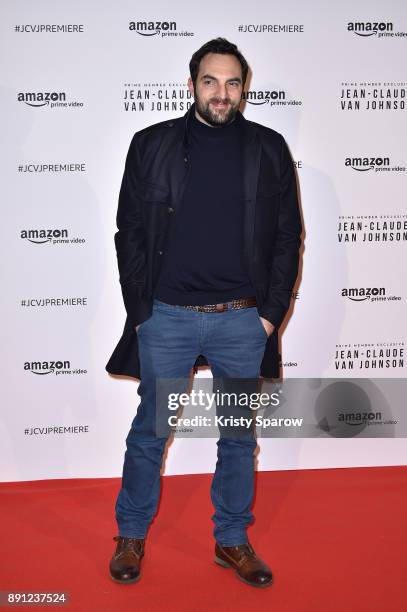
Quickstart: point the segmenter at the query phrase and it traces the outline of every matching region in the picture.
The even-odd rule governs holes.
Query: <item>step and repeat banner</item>
[[[183,115],[193,102],[186,87],[190,56],[205,42],[220,35],[236,43],[252,67],[241,108],[246,118],[278,130],[287,140],[298,175],[305,232],[301,271],[292,299],[293,307],[282,334],[282,371],[286,379],[313,380],[309,388],[326,390],[325,379],[351,384],[370,379],[364,393],[383,394],[379,382],[405,379],[407,210],[406,203],[407,8],[403,0],[350,2],[239,0],[231,5],[210,0],[200,7],[183,0],[148,3],[101,1],[1,0],[2,193],[2,402],[0,426],[1,480],[120,476],[127,432],[138,407],[137,380],[110,377],[104,367],[121,334],[125,320],[113,241],[118,195],[128,146],[134,133],[150,124]],[[388,414],[371,417],[372,409],[351,417],[358,422],[351,434],[340,435],[321,412],[319,435],[263,439],[258,456],[258,469],[278,469],[405,464],[407,451],[401,427],[403,412],[387,401]],[[216,458],[216,439],[180,438],[173,441],[165,463],[165,474],[212,472]],[[210,377],[210,370],[200,370],[196,378]],[[363,426],[370,420],[377,420],[375,430]],[[386,419],[392,430],[378,427]]]

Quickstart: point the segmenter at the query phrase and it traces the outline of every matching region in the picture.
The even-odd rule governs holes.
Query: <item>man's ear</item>
[[[189,77],[187,82],[188,88],[191,94],[194,96],[194,86],[191,77]]]

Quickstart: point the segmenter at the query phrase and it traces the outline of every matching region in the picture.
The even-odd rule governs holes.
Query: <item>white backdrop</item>
[[[283,334],[283,368],[285,377],[366,377],[399,378],[405,376],[406,298],[405,252],[407,236],[406,187],[406,72],[407,10],[404,2],[308,0],[304,2],[265,0],[227,4],[209,0],[195,9],[187,0],[147,3],[101,1],[1,0],[2,99],[2,260],[4,273],[2,299],[3,398],[0,423],[1,477],[3,481],[51,478],[120,476],[126,436],[138,405],[137,381],[113,379],[103,369],[121,334],[125,317],[118,278],[113,238],[118,194],[128,146],[134,132],[155,122],[184,114],[191,101],[187,96],[188,63],[193,52],[212,37],[223,36],[236,43],[251,64],[248,99],[242,109],[247,118],[272,127],[285,136],[298,169],[305,231],[303,267],[293,314]],[[404,439],[336,439],[328,436],[324,439],[263,439],[257,469],[279,469],[406,464],[407,453]],[[166,461],[166,474],[212,472],[216,457],[215,439],[174,440]],[[392,359],[380,361],[380,351],[392,350]],[[145,30],[140,22],[154,22],[154,30]]]

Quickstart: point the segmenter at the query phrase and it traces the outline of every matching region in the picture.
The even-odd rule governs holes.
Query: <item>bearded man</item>
[[[147,127],[134,135],[128,152],[119,198],[115,239],[122,292],[127,315],[124,332],[106,367],[110,373],[133,376],[140,379],[138,390],[141,400],[127,438],[122,483],[115,507],[118,530],[116,550],[110,562],[110,577],[123,584],[139,580],[147,530],[156,512],[160,491],[160,470],[168,432],[156,432],[156,415],[164,409],[157,403],[156,379],[186,379],[197,365],[210,365],[214,379],[252,379],[279,376],[278,330],[288,310],[298,270],[301,224],[293,163],[283,136],[272,129],[245,119],[239,110],[249,66],[237,46],[221,37],[208,42],[192,55],[188,87],[195,100],[184,116]],[[253,519],[254,453],[257,443],[252,432],[238,437],[221,435],[217,443],[217,462],[210,492],[214,511],[215,562],[234,569],[237,577],[252,586],[263,587],[272,584],[272,571],[257,555],[245,531]]]

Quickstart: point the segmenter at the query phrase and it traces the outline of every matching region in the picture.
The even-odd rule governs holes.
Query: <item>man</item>
[[[123,334],[106,368],[110,373],[134,376],[141,379],[138,391],[141,401],[128,436],[121,489],[116,503],[117,547],[109,565],[112,579],[125,584],[139,579],[146,534],[157,508],[160,489],[160,470],[167,434],[159,436],[155,427],[155,412],[163,409],[156,401],[156,379],[187,378],[193,366],[210,364],[214,379],[278,377],[278,329],[288,309],[298,269],[301,224],[293,164],[283,137],[272,129],[246,120],[238,110],[249,66],[235,45],[220,37],[205,44],[191,57],[188,87],[195,100],[185,116],[156,124],[135,133],[129,148],[120,194],[115,239],[122,291],[127,317]],[[251,435],[235,438],[221,435],[218,441],[218,458],[210,493],[214,508],[215,562],[234,569],[238,577],[252,586],[269,586],[273,580],[270,568],[257,556],[247,537],[246,528],[253,519],[250,509],[253,499],[255,438]]]

